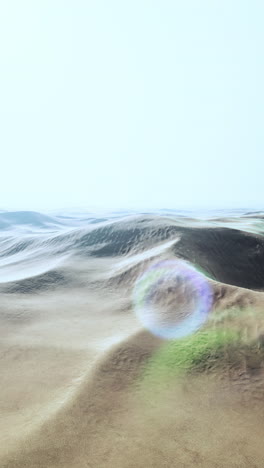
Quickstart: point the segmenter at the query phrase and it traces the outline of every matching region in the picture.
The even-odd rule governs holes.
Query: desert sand
[[[254,227],[262,218],[250,215],[214,220],[199,220],[160,215],[124,216],[95,222],[82,217],[52,218],[25,212],[23,220],[15,221],[6,215],[2,215],[1,248],[0,364],[1,368],[0,406],[0,468],[129,468],[144,467],[263,468],[264,460],[264,399],[264,369],[261,358],[256,364],[245,357],[236,367],[224,362],[209,371],[192,372],[180,377],[176,373],[160,383],[145,378],[148,362],[168,343],[144,328],[135,315],[131,298],[136,278],[152,264],[163,259],[182,258],[201,268],[208,277],[213,293],[212,315],[216,316],[236,310],[235,328],[247,332],[247,339],[261,347],[263,339],[264,277],[264,241],[260,232]],[[227,319],[223,327],[232,326]]]

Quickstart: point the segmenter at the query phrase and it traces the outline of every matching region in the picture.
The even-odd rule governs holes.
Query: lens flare
[[[136,315],[143,326],[155,335],[167,339],[180,338],[193,333],[203,325],[206,321],[213,302],[213,296],[211,288],[206,277],[185,261],[181,260],[165,260],[153,265],[144,272],[136,281],[133,292],[133,302]]]

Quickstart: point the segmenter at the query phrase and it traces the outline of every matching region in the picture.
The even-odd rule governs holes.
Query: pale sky
[[[261,0],[60,0],[2,0],[0,4],[0,146],[1,167],[0,209],[52,209],[81,206],[108,208],[152,208],[263,207],[264,199],[264,91],[264,4]]]

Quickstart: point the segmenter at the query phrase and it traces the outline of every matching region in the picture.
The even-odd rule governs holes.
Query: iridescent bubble
[[[212,290],[206,277],[185,261],[181,260],[165,260],[153,265],[144,272],[137,280],[134,287],[133,296],[133,302],[136,315],[144,327],[157,336],[168,339],[179,338],[185,336],[194,332],[202,326],[206,321],[213,302]]]

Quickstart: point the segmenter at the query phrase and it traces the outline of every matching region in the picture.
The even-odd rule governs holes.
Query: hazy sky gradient
[[[0,146],[1,164],[0,209],[45,209],[76,206],[126,208],[155,208],[238,207],[264,207],[264,147],[263,138],[264,104],[263,94],[264,72],[263,52],[264,36],[264,2],[251,0],[151,0],[7,0],[0,3],[0,117],[1,131]]]

